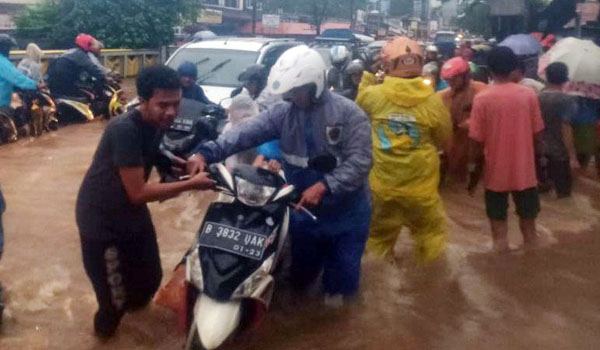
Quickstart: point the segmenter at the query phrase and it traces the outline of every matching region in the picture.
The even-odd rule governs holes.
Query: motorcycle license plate
[[[237,228],[212,222],[206,222],[200,234],[199,243],[200,246],[218,249],[237,255],[257,260],[261,260],[267,245],[268,236],[257,234],[249,231],[237,229]]]

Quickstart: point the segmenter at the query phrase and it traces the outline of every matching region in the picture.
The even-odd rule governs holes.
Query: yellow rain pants
[[[372,199],[372,213],[370,235],[367,244],[368,251],[379,257],[386,258],[392,257],[393,251],[397,238],[403,227],[408,228],[414,241],[414,253],[417,263],[425,263],[435,260],[445,251],[447,235],[447,228],[443,205],[439,197],[426,199],[405,197],[401,198],[385,199],[373,194]]]

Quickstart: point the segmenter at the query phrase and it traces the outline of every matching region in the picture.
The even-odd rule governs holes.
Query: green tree
[[[103,41],[109,47],[140,48],[154,48],[170,43],[173,38],[173,27],[192,18],[196,18],[200,5],[200,0],[59,0],[48,0],[43,3],[29,7],[16,21],[19,36],[40,40],[55,48],[64,48],[72,46],[73,40],[77,34],[83,32],[88,33]]]

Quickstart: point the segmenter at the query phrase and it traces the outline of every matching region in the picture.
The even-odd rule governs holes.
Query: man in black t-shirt
[[[186,190],[205,190],[213,187],[214,183],[205,172],[184,181],[165,184],[148,182],[148,177],[157,157],[159,142],[163,131],[170,126],[177,114],[181,98],[181,88],[177,72],[165,66],[156,66],[141,72],[137,80],[137,87],[140,105],[135,109],[110,121],[97,148],[92,164],[84,178],[77,200],[76,217],[80,233],[84,266],[94,288],[99,306],[94,319],[94,325],[97,336],[107,337],[113,335],[125,312],[143,307],[149,302],[159,286],[162,274],[156,236],[149,211],[145,203],[171,198]],[[187,161],[176,158],[174,167],[184,169]]]

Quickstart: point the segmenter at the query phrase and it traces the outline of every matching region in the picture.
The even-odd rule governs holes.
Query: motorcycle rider
[[[29,43],[26,48],[25,58],[22,59],[16,67],[30,78],[38,83],[44,83],[44,78],[42,72],[42,65],[41,60],[44,56],[44,52],[34,43]]]
[[[333,89],[335,91],[343,91],[345,87],[349,85],[347,79],[344,73],[350,57],[349,51],[347,47],[342,45],[338,45],[331,48],[330,53],[330,58],[332,66],[327,73],[327,77],[328,87]]]
[[[15,111],[10,107],[12,97],[15,87],[24,90],[34,90],[38,87],[35,81],[27,77],[24,73],[17,69],[9,59],[10,49],[16,46],[16,43],[12,37],[6,34],[0,34],[0,111],[15,120],[15,124],[19,127],[26,122],[26,115],[16,115]]]
[[[13,118],[13,112],[10,107],[11,97],[15,87],[23,89],[32,90],[36,89],[36,83],[20,71],[12,64],[8,58],[12,47],[17,46],[13,38],[6,34],[0,34],[0,111]],[[0,187],[0,260],[2,256],[4,245],[4,234],[2,222],[2,216],[6,206],[5,201]],[[4,306],[2,299],[2,287],[0,284],[0,324],[2,319],[2,314]]]
[[[269,72],[265,66],[261,64],[255,64],[248,67],[239,75],[238,79],[243,85],[242,94],[247,94],[258,104],[260,111],[262,111],[272,105],[281,101],[281,96],[273,94],[267,89],[265,89],[267,82]]]
[[[198,72],[197,67],[193,62],[185,61],[178,67],[177,71],[179,75],[183,91],[181,96],[185,99],[189,99],[194,100],[207,105],[212,105],[213,103],[208,99],[203,90],[201,86],[196,83],[198,76]]]
[[[344,74],[347,76],[350,83],[340,94],[354,101],[358,94],[358,90],[360,83],[362,79],[363,72],[365,69],[363,61],[359,59],[354,59],[356,60],[351,61],[345,69]]]
[[[415,242],[415,256],[419,263],[432,261],[444,252],[447,232],[444,210],[438,191],[440,164],[438,149],[448,149],[452,131],[449,115],[440,98],[434,92],[433,88],[420,77],[423,65],[422,50],[416,42],[405,37],[397,37],[382,48],[382,66],[385,76],[381,84],[372,84],[378,80],[373,74],[365,72],[357,100],[358,105],[370,115],[373,144],[374,166],[370,174],[373,210],[368,249],[379,257],[392,258],[395,242],[403,226],[408,227]]]
[[[238,94],[249,96],[258,105],[259,111],[263,111],[269,107],[281,101],[281,96],[271,93],[270,89],[266,89],[268,74],[269,73],[265,66],[261,64],[255,64],[248,67],[239,75],[238,80],[243,84]],[[272,140],[258,147],[255,152],[256,156],[254,160],[253,165],[257,167],[267,167],[270,171],[278,172],[281,168],[280,146],[278,140]]]
[[[302,289],[306,287],[323,271],[323,283],[326,305],[339,306],[343,301],[343,296],[354,294],[358,290],[361,258],[368,233],[370,210],[368,199],[367,176],[372,164],[371,145],[368,121],[365,115],[353,102],[326,89],[325,82],[325,64],[319,53],[303,45],[289,49],[281,56],[271,70],[267,86],[273,94],[282,94],[287,102],[274,105],[260,114],[228,132],[223,134],[215,141],[199,145],[196,154],[189,159],[191,174],[203,169],[206,164],[220,161],[230,155],[274,139],[280,138],[283,166],[287,180],[302,194],[297,207],[304,206],[313,207],[318,218],[316,223],[301,213],[293,213],[290,225],[292,260],[291,272],[295,287]],[[335,159],[335,168],[319,171],[308,165],[315,165],[317,155]]]
[[[148,304],[159,286],[162,272],[154,227],[146,203],[167,199],[189,190],[203,190],[211,188],[215,183],[203,172],[186,180],[173,183],[154,183],[148,181],[149,175],[158,158],[159,144],[163,131],[169,128],[177,114],[181,98],[181,87],[177,73],[168,67],[160,65],[144,69],[137,78],[137,87],[140,105],[121,116],[110,121],[103,134],[91,165],[83,180],[77,199],[76,217],[80,235],[83,261],[86,272],[92,283],[98,303],[98,309],[94,317],[94,326],[96,334],[101,337],[108,337],[114,334],[123,315],[127,312],[141,308]],[[175,167],[185,167],[184,159],[176,159]]]
[[[90,58],[89,54],[95,39],[90,35],[82,33],[77,36],[75,40],[76,48],[70,50],[50,64],[48,71],[49,77],[48,85],[51,91],[54,96],[65,97],[88,97],[80,91],[81,84],[89,84],[86,78],[90,77],[93,78],[93,83],[94,91],[101,91],[104,86],[106,80],[104,71],[97,66]]]

